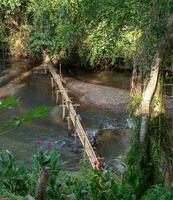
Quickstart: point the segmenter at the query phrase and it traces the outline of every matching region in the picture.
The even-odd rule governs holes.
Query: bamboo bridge
[[[60,74],[56,73],[56,69],[52,66],[54,65],[49,64],[48,67],[50,73],[52,77],[51,80],[52,87],[56,86],[56,92],[55,90],[56,96],[56,104],[59,100],[59,94],[61,94],[62,105],[59,106],[62,107],[62,111],[63,119],[67,119],[67,121],[69,129],[71,129],[72,124],[74,128],[74,133],[75,139],[77,135],[78,136],[83,146],[84,150],[84,151],[86,154],[87,155],[92,167],[94,168],[101,169],[101,165],[102,166],[97,157],[90,142],[84,129],[81,123],[80,118],[75,109],[76,106],[78,106],[78,104],[74,104],[68,95],[67,90],[64,86],[64,81],[61,74],[61,70],[60,69]],[[66,116],[66,114],[67,112],[67,118]]]

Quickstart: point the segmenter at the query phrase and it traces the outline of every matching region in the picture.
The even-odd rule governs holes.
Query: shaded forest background
[[[147,67],[151,62],[159,41],[163,35],[170,19],[172,8],[172,1],[166,1],[162,0],[154,1],[141,0],[143,1],[127,0],[96,0],[92,1],[86,0],[54,0],[50,1],[46,0],[2,0],[0,4],[0,10],[1,14],[0,21],[0,38],[7,46],[11,54],[17,56],[30,56],[39,58],[47,48],[51,53],[52,59],[57,62],[61,60],[83,66],[99,69],[111,69],[112,67],[121,66],[132,67],[134,62],[141,66]],[[168,59],[168,66],[172,63],[172,56],[170,55]]]

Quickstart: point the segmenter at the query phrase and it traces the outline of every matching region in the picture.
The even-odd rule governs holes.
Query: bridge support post
[[[86,155],[86,142],[84,137],[83,139],[84,143],[83,147],[84,145],[84,155]]]
[[[62,115],[63,121],[65,119],[66,109],[65,101],[63,97],[62,98]]]
[[[69,116],[70,116],[70,103],[72,102],[68,101],[67,103],[67,107]]]
[[[75,143],[77,146],[77,115],[75,115],[75,119],[74,128],[74,135]]]
[[[57,104],[59,100],[59,96],[60,90],[57,89],[56,92],[56,104]]]
[[[51,78],[51,84],[52,90],[54,87],[54,80],[55,79]]]
[[[47,74],[47,66],[45,64],[44,69],[44,73]]]
[[[69,116],[65,119],[67,119],[68,133],[68,136],[72,136],[72,121],[70,116]]]

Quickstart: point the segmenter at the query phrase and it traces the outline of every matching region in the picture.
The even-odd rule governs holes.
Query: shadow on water
[[[16,116],[20,116],[27,111],[39,105],[44,104],[52,107],[48,117],[44,119],[35,120],[35,121],[29,124],[23,124],[17,129],[1,136],[0,137],[0,144],[1,148],[8,149],[12,151],[16,156],[18,160],[24,160],[29,164],[31,161],[33,153],[35,153],[37,149],[35,144],[35,140],[39,138],[46,147],[48,141],[52,141],[57,149],[63,161],[66,162],[66,167],[76,169],[79,167],[79,161],[82,157],[83,153],[82,149],[76,152],[76,146],[73,139],[68,137],[67,125],[62,119],[61,109],[55,105],[55,96],[51,89],[50,82],[50,77],[47,75],[39,75],[33,74],[28,80],[23,87],[16,91],[15,96],[22,102],[20,106],[14,107],[7,110],[1,111],[0,119],[1,123],[6,120]],[[118,116],[115,114],[109,113],[93,107],[82,104],[79,111],[82,119],[82,123],[87,132],[89,136],[94,135],[101,129],[117,129],[117,136],[115,131],[115,134],[111,136],[101,136],[100,141],[97,145],[97,151],[100,157],[104,156],[106,160],[107,159],[113,159],[119,156],[124,152],[128,145],[127,137],[125,133],[119,134],[124,127],[126,127],[126,121],[125,116]]]
[[[86,72],[85,73],[81,72],[74,72],[70,71],[66,74],[68,75],[78,79],[82,81],[88,82],[90,83],[103,85],[117,88],[129,90],[130,88],[130,82],[131,76],[130,72],[124,72],[124,73],[116,71],[110,71],[94,72],[90,73]]]

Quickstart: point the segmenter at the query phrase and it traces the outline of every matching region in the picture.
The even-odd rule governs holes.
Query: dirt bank
[[[129,91],[122,89],[114,88],[101,85],[97,85],[80,81],[72,78],[65,78],[65,79],[67,83],[67,87],[69,88],[70,92],[76,96],[82,101],[88,104],[94,105],[97,107],[102,108],[109,111],[125,113],[127,112],[127,107],[130,99],[129,95]]]
[[[4,82],[3,86],[0,87],[0,98],[4,98],[8,96],[14,95],[17,89],[18,89],[24,85],[23,82],[32,74],[32,70],[30,70],[22,72],[21,70],[16,70],[18,71],[13,72],[13,69],[11,73],[11,71],[8,72],[8,74],[3,75],[0,80],[4,80],[5,78],[6,82],[6,83]]]

